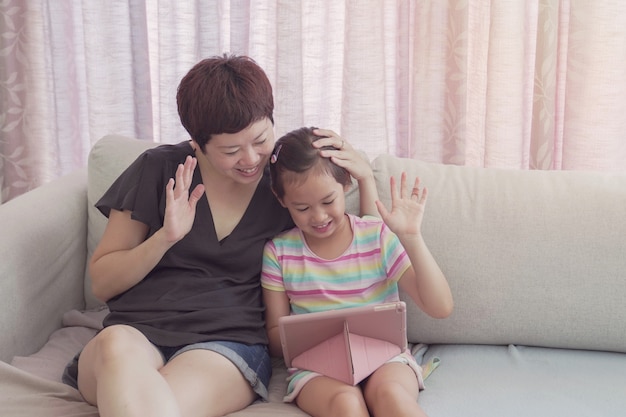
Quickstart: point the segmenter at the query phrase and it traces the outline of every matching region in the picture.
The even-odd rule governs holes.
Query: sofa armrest
[[[74,308],[84,308],[83,283],[86,259],[87,211],[86,187],[87,181],[86,169],[82,169],[28,192],[0,206],[0,306],[2,313],[0,317],[0,360],[9,361],[16,355],[29,355],[40,349],[53,331],[60,327],[63,313]]]

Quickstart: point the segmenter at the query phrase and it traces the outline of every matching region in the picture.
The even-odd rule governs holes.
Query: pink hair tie
[[[282,149],[283,144],[279,144],[275,151],[271,156],[270,158],[270,162],[273,164],[276,163],[281,149]]]

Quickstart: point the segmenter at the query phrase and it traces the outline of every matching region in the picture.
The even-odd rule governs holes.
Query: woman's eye
[[[322,203],[325,205],[329,205],[333,204],[335,200],[333,198],[333,200]]]
[[[296,208],[297,211],[302,212],[306,211],[308,208]]]

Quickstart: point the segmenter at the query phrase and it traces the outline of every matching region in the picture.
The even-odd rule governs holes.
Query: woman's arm
[[[163,227],[146,240],[148,226],[131,218],[130,211],[111,210],[105,231],[89,262],[89,269],[92,281],[92,290],[95,296],[104,302],[136,285],[155,267],[167,250],[186,235],[192,227],[197,202],[204,192],[204,185],[198,185],[190,194],[189,189],[196,164],[196,159],[188,156],[184,165],[180,164],[176,173],[176,181],[171,178],[166,187],[166,207]]]
[[[327,136],[312,143],[315,147],[332,146],[337,150],[323,150],[320,152],[321,156],[331,158],[332,162],[348,171],[352,177],[356,179],[359,187],[360,205],[360,216],[369,215],[379,217],[376,202],[379,198],[375,182],[373,171],[369,162],[364,155],[353,147],[346,141],[330,130],[315,129],[315,135]]]

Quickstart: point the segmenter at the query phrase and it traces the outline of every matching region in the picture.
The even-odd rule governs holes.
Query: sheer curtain
[[[354,0],[219,0],[205,1],[113,0],[104,2],[60,0],[0,0],[0,203],[84,165],[91,145],[104,134],[116,133],[156,142],[174,142],[187,138],[176,114],[175,93],[180,78],[198,59],[227,52],[250,55],[267,71],[275,91],[277,136],[304,124],[334,129],[371,157],[384,152],[446,164],[529,169],[626,171],[626,3],[619,0],[596,2],[584,0],[374,0],[366,2]]]

